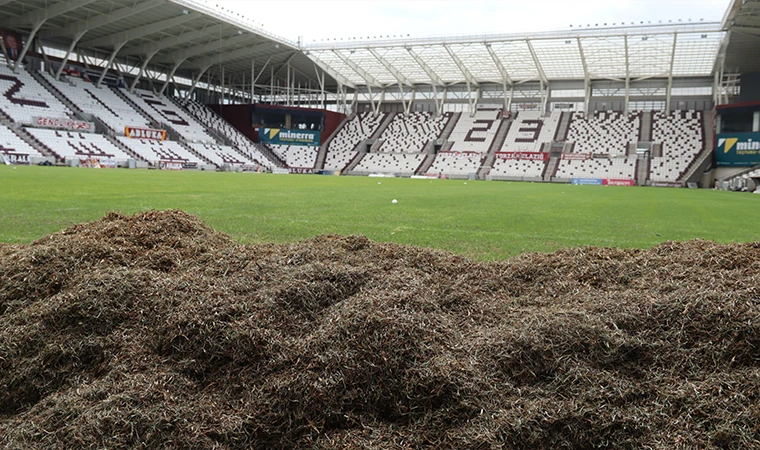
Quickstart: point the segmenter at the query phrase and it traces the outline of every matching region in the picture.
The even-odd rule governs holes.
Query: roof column
[[[167,77],[166,81],[162,87],[158,95],[162,95],[165,90],[167,87],[170,81],[173,77],[176,71],[182,63],[183,61],[184,63],[184,58],[183,58],[175,64]]]
[[[671,110],[671,98],[673,79],[673,69],[674,65],[677,42],[678,33],[674,31],[673,39],[673,43],[670,63],[668,75],[668,81],[666,93],[666,111],[669,113]]]
[[[57,71],[56,70],[55,79],[59,80],[62,72],[68,62],[71,55],[75,47],[79,41],[89,29],[85,29],[78,32],[74,37]]]
[[[156,50],[149,54],[148,54],[140,67],[139,71],[129,88],[129,92],[133,92],[136,86],[143,74],[147,65],[153,57],[158,52]],[[168,84],[168,77],[167,82]]]
[[[100,88],[102,83],[116,56],[120,49],[125,45],[127,41],[123,41],[115,47],[96,84],[96,88]]]

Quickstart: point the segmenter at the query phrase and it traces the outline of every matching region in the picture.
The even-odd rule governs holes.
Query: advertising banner
[[[14,153],[0,153],[4,164],[8,165],[12,164],[21,165],[29,165],[30,163],[28,154]]]
[[[604,179],[603,181],[603,185],[614,186],[635,186],[635,180],[629,179]]]
[[[84,159],[79,159],[80,167],[91,168],[116,168],[116,161],[112,159],[104,158],[88,158]]]
[[[145,128],[137,127],[132,127],[126,126],[124,132],[125,136],[134,139],[141,139],[158,140],[162,141],[166,140],[167,136],[166,130]]]
[[[717,166],[741,166],[748,167],[760,165],[760,133],[756,132],[750,133],[735,133],[719,134],[717,137],[717,144],[715,152]]]
[[[561,159],[564,160],[585,160],[590,159],[592,158],[592,154],[586,153],[562,153],[562,155]]]
[[[95,124],[90,122],[67,119],[43,117],[33,117],[33,123],[38,126],[45,128],[58,129],[82,132],[95,132]]]
[[[603,185],[603,181],[602,179],[592,178],[572,178],[571,183],[574,185]]]
[[[311,168],[291,167],[290,166],[289,171],[292,174],[313,174],[315,169]]]
[[[263,128],[259,135],[260,142],[265,144],[280,145],[320,146],[320,132],[316,131],[302,130],[294,130],[274,128]]]
[[[162,170],[183,170],[184,166],[183,162],[181,161],[159,161],[159,169]]]
[[[483,156],[483,154],[478,152],[470,151],[443,151],[438,153],[440,155],[447,156],[460,157],[464,157]]]
[[[549,158],[549,153],[543,152],[496,152],[495,154],[496,158],[504,160],[524,160],[547,161]]]

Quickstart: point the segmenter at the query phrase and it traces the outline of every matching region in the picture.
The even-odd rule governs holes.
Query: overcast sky
[[[651,24],[684,21],[721,21],[731,0],[447,0],[324,0],[280,0],[275,2],[255,0],[208,0],[208,2],[245,15],[268,31],[293,41],[302,35],[304,43],[336,38],[391,36],[441,36],[566,30],[579,26],[646,22]]]

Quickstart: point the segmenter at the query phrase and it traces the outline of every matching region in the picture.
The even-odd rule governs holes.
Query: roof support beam
[[[26,25],[35,25],[39,23],[43,23],[49,19],[53,18],[90,3],[92,3],[96,0],[70,0],[70,1],[53,4],[52,6],[39,9],[35,9],[21,16],[13,17],[3,21],[0,26],[8,28],[17,28]]]
[[[584,72],[584,114],[588,115],[590,106],[591,88],[590,74],[589,72],[584,50],[581,41],[581,37],[576,38],[578,46],[580,56]]]
[[[451,48],[449,44],[443,44],[443,46],[449,54],[465,78],[468,85],[479,86],[478,82],[465,65]]]
[[[673,41],[672,50],[668,73],[668,81],[666,93],[666,111],[669,112],[671,111],[671,98],[673,79],[673,70],[674,66],[677,43],[678,33],[674,31],[673,37]]]
[[[255,45],[255,46],[239,48],[239,49],[228,52],[221,52],[218,42],[215,47],[202,53],[207,53],[216,49],[219,53],[216,55],[211,55],[196,59],[189,63],[189,67],[197,69],[203,67],[208,64],[222,64],[227,61],[248,57],[258,49],[272,45],[270,43]],[[193,55],[189,52],[187,53],[179,52],[172,58],[179,58],[184,57],[191,58]],[[210,43],[206,46],[213,47],[214,43]],[[246,36],[250,39],[250,35]],[[231,38],[228,42],[232,40]]]
[[[64,57],[55,75],[55,79],[58,80],[60,79],[60,75],[67,64],[70,57],[75,47],[79,41],[84,35],[87,31],[89,30],[85,29],[80,31],[74,36],[65,56]]]
[[[630,69],[629,54],[628,35],[624,35],[625,64],[625,69],[626,73],[625,80],[625,90],[624,111],[627,112],[629,108],[630,88]]]
[[[254,36],[250,34],[246,33],[222,39],[219,35],[207,43],[194,46],[184,50],[170,54],[168,57],[163,57],[156,62],[164,63],[172,63],[181,58],[189,59],[213,52],[221,54],[224,48],[246,43],[251,40]],[[208,33],[203,33],[209,35],[220,32],[212,26]],[[262,45],[248,47],[249,53]],[[197,32],[195,37],[198,37]]]
[[[157,53],[157,49],[150,54],[145,57],[137,75],[130,86],[129,89],[130,92],[133,92],[136,86],[143,74],[147,65],[153,57]]]
[[[34,39],[35,34],[36,34],[47,19],[43,19],[36,24],[35,25],[28,38],[26,43],[23,48],[21,53],[16,61],[16,63],[13,68],[13,72],[17,73],[20,66],[23,62],[24,58],[32,44]]]
[[[444,82],[425,62],[411,47],[406,47],[406,49],[410,55],[420,66],[426,73],[430,77],[431,81],[434,86],[445,86]]]
[[[190,99],[197,85],[201,78],[211,66],[210,63],[209,65],[203,68],[202,69],[198,74],[198,75],[193,81],[190,89],[187,93],[185,98]]]
[[[83,47],[98,47],[105,48],[119,46],[120,49],[123,45],[132,40],[159,32],[160,31],[194,20],[202,16],[198,13],[189,13],[151,23],[118,33],[103,39],[95,39],[81,43]]]
[[[122,8],[103,15],[98,15],[84,22],[75,22],[66,27],[46,30],[40,33],[40,37],[74,36],[84,31],[92,30],[111,23],[119,21],[134,15],[138,14],[165,3],[165,0],[151,0],[132,6]]]
[[[337,56],[347,65],[364,79],[368,86],[382,87],[382,84],[377,81],[377,79],[368,72],[359,66],[353,61],[348,58],[340,52],[334,49],[331,51]]]
[[[325,72],[330,75],[338,82],[339,86],[344,87],[351,87],[352,89],[356,89],[356,85],[353,84],[350,80],[346,79],[343,75],[339,73],[329,65],[317,57],[313,53],[311,56],[312,61],[317,65]]]
[[[373,48],[368,48],[367,50],[396,78],[399,83],[413,88],[414,84],[388,61],[383,57]]]
[[[533,47],[530,39],[526,39],[525,41],[531,54],[533,60],[541,80],[544,84],[548,84],[547,78],[542,67],[535,51]]]
[[[163,94],[165,90],[168,86],[170,82],[173,78],[176,71],[184,60],[181,60],[174,65],[169,74],[166,81],[163,85],[159,93],[159,96]]]
[[[508,72],[505,68],[503,64],[498,56],[492,48],[491,43],[485,43],[485,46],[488,52],[502,76],[503,82],[510,85],[514,85],[514,83]]]
[[[109,59],[102,72],[96,84],[96,88],[100,88],[102,83],[116,56],[119,51],[126,42],[124,42],[116,46],[112,52]]]

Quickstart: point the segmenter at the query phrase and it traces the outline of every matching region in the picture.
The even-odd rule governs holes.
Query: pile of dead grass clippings
[[[75,226],[26,246],[0,246],[0,445],[4,448],[172,448],[176,449],[237,448],[440,448],[447,449],[630,448],[758,448],[760,443],[760,244],[719,245],[709,242],[665,243],[647,251],[585,248],[526,255],[500,263],[480,263],[444,252],[372,242],[362,236],[324,236],[293,245],[240,246],[183,211],[166,211],[127,216],[111,213],[98,222]]]

